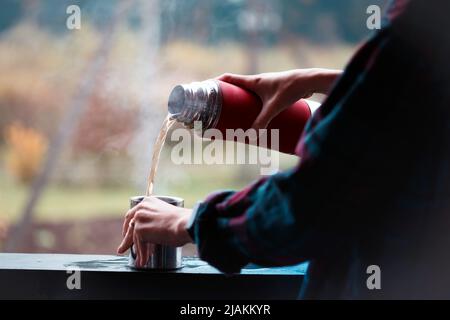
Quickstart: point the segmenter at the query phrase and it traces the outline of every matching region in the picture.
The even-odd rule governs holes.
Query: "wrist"
[[[193,212],[192,213],[192,209],[183,209],[178,220],[177,227],[177,232],[179,235],[179,239],[184,243],[193,243],[193,240],[190,235],[188,231],[188,227],[189,221]]]
[[[312,68],[303,71],[306,72],[309,84],[310,84],[311,90],[312,93],[327,94],[330,90],[332,86],[337,79],[343,72],[340,70],[326,69],[318,68]],[[304,79],[304,73],[303,76]]]

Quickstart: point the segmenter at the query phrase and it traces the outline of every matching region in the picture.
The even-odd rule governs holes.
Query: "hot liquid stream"
[[[166,138],[169,130],[173,126],[176,121],[175,119],[171,119],[169,114],[165,119],[155,143],[153,150],[150,173],[148,177],[147,184],[146,196],[150,196],[153,194],[154,182],[157,170],[162,149],[165,143]]]

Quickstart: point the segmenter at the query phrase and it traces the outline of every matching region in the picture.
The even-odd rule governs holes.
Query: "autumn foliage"
[[[15,123],[6,127],[5,133],[6,151],[6,166],[9,173],[22,183],[29,183],[36,176],[39,171],[46,152],[48,143],[46,137],[35,129],[24,127],[19,123]]]

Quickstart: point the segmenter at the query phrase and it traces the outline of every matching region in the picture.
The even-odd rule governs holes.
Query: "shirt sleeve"
[[[361,227],[360,220],[365,206],[373,200],[376,176],[366,160],[369,149],[377,147],[377,131],[387,125],[389,105],[396,102],[389,100],[398,88],[394,84],[408,74],[401,74],[407,61],[398,58],[397,43],[387,28],[377,34],[358,51],[323,105],[309,122],[297,148],[301,160],[296,168],[259,181],[238,192],[227,191],[214,193],[199,206],[193,228],[193,233],[201,258],[225,273],[236,273],[249,262],[267,266],[290,265],[327,255],[348,244],[354,235],[355,226]],[[385,70],[392,70],[389,82],[385,78]]]

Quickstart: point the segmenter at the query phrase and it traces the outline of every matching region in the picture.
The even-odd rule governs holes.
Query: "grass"
[[[127,200],[133,192],[132,188],[91,188],[50,186],[44,193],[36,208],[36,219],[40,221],[57,221],[77,219],[87,219],[101,217],[121,216],[127,208]],[[28,195],[28,188],[2,179],[0,183],[0,218],[14,223],[19,217]]]
[[[74,187],[55,185],[50,185],[43,194],[36,208],[36,221],[57,221],[87,219],[103,217],[122,217],[128,207],[128,197],[144,193],[133,186],[113,187],[94,187],[84,186]],[[236,166],[222,165],[206,166],[202,165],[174,166],[168,161],[162,163],[157,177],[155,189],[155,194],[174,195],[184,198],[186,207],[191,207],[197,202],[213,191],[220,189],[240,189],[258,177],[258,168],[253,166]],[[0,219],[10,222],[15,222],[19,218],[28,195],[29,188],[17,183],[0,168]],[[281,157],[281,164],[282,168],[290,167],[295,162],[295,158]]]
[[[72,187],[50,185],[45,191],[38,203],[35,216],[38,221],[58,221],[78,219],[90,219],[102,217],[121,217],[127,209],[129,197],[143,193],[133,187]],[[185,169],[186,175],[181,180],[162,184],[162,187],[156,188],[156,192],[160,194],[176,195],[184,198],[186,207],[192,207],[195,202],[202,199],[213,190],[227,188],[239,188],[243,186],[244,182],[238,183],[236,182],[231,168],[227,170],[206,170],[199,168]],[[19,217],[28,196],[28,188],[15,182],[3,174],[0,183],[0,219],[15,223]]]
[[[36,219],[40,221],[59,221],[77,219],[89,219],[103,217],[121,217],[127,209],[129,197],[143,192],[137,192],[135,188],[131,187],[112,188],[82,187],[64,187],[51,185],[45,191],[36,208]],[[28,188],[12,183],[0,182],[0,217],[5,220],[12,222],[17,221],[28,195]],[[166,190],[160,192],[161,194],[178,195],[184,198],[187,207],[191,206],[210,192],[218,188],[218,183],[211,182],[194,180],[189,180],[188,185],[173,187],[170,192]]]

